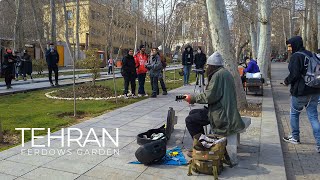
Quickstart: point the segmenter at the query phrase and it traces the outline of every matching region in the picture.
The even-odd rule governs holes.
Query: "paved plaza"
[[[157,165],[149,166],[128,164],[128,162],[136,160],[134,154],[138,147],[136,140],[136,135],[149,129],[159,127],[165,123],[167,114],[169,107],[173,107],[178,117],[178,122],[172,135],[167,148],[171,148],[178,146],[184,149],[191,147],[192,140],[187,131],[183,145],[181,142],[185,128],[185,124],[184,120],[190,110],[190,107],[186,102],[175,102],[175,96],[181,94],[193,92],[193,86],[187,86],[170,91],[169,96],[160,96],[156,99],[147,99],[127,106],[105,114],[73,126],[73,128],[80,128],[85,136],[92,127],[101,141],[101,128],[106,128],[113,138],[116,133],[115,128],[119,128],[119,147],[114,146],[110,140],[106,147],[102,148],[95,143],[89,143],[83,148],[75,143],[71,143],[71,147],[61,147],[61,140],[57,139],[51,140],[51,147],[35,148],[31,148],[31,142],[26,143],[24,147],[18,146],[0,153],[0,179],[116,179],[212,179],[212,176],[194,174],[193,176],[187,176],[188,166],[171,166]],[[239,165],[233,168],[226,167],[220,176],[221,179],[286,179],[285,170],[276,120],[272,95],[270,85],[265,88],[265,97],[248,96],[248,101],[263,102],[263,110],[262,117],[252,118],[252,123],[245,133],[241,134],[241,144],[238,150]],[[65,150],[66,154],[52,153],[38,155],[34,152],[44,149],[45,153],[53,149]],[[94,154],[84,155],[85,152],[92,152],[93,149],[111,150],[109,154]],[[47,144],[47,137],[36,140],[35,144]],[[196,105],[191,108],[201,108],[203,105]],[[116,149],[119,149],[119,154],[112,152]],[[53,135],[59,135],[62,131],[58,131]],[[64,131],[64,138],[68,135]],[[73,133],[72,136],[78,136]]]

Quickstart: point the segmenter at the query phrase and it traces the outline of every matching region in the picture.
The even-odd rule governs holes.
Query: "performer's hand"
[[[190,104],[191,100],[191,95],[187,94],[184,95],[186,98],[183,99]]]

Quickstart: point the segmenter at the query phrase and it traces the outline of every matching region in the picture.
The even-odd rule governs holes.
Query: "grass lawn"
[[[55,100],[45,97],[44,93],[52,91],[52,89],[42,90],[25,93],[21,93],[4,96],[0,96],[0,120],[1,120],[5,136],[9,137],[11,136],[20,137],[20,131],[16,131],[15,128],[51,128],[52,132],[71,125],[107,112],[136,102],[145,98],[129,99],[119,99],[118,104],[116,104],[114,100],[102,101],[77,101],[77,111],[79,111],[80,117],[76,118],[72,117],[73,113],[73,101]],[[182,86],[183,82],[180,80],[175,83],[171,81],[166,82],[168,91]],[[123,78],[116,79],[118,93],[122,94],[123,88]],[[100,85],[108,86],[113,89],[113,80],[107,80],[96,83]],[[173,71],[169,72],[167,70],[166,76],[168,80],[173,79]],[[150,82],[146,82],[146,90],[149,95],[151,92]],[[184,79],[178,73],[176,69],[176,79]],[[25,133],[26,141],[30,140],[30,133]],[[191,82],[195,80],[195,75],[193,72],[190,77]],[[0,147],[0,151],[7,149],[13,146],[8,146]],[[45,133],[45,131],[35,131],[40,135]],[[72,87],[61,87],[64,88],[68,88],[72,91]]]

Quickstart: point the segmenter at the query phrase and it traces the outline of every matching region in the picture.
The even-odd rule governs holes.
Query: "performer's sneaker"
[[[292,135],[287,136],[289,137],[283,137],[283,140],[286,142],[294,144],[300,144],[300,140],[298,140],[292,137]]]

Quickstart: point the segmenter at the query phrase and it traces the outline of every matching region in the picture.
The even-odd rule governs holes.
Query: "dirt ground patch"
[[[87,98],[91,97],[92,98],[105,98],[114,96],[114,91],[108,87],[100,85],[95,85],[95,86],[88,84],[80,84],[82,85],[77,85],[75,89],[77,97]],[[70,87],[66,89],[62,89],[57,91],[52,94],[53,95],[57,97],[66,98],[73,98],[73,92]]]
[[[244,109],[240,110],[241,117],[242,116],[258,117],[261,117],[262,113],[262,103],[257,103],[249,102],[248,105],[248,107]]]

